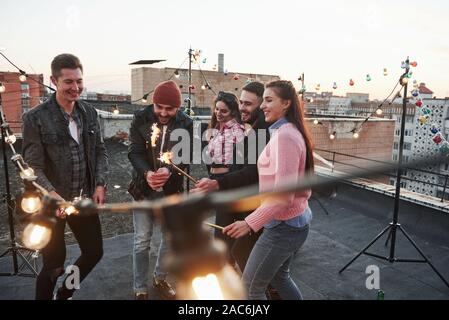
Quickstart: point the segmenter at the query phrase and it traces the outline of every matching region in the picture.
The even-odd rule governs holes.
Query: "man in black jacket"
[[[206,178],[201,179],[196,185],[192,192],[209,192],[219,190],[228,190],[256,184],[259,182],[257,164],[257,159],[259,154],[263,149],[267,143],[269,138],[268,125],[264,119],[264,113],[259,109],[263,99],[264,85],[259,82],[251,82],[244,87],[241,92],[239,108],[241,114],[242,120],[250,130],[247,130],[247,137],[244,142],[245,146],[245,165],[242,169],[227,174],[220,178],[215,180]],[[250,253],[254,244],[257,240],[259,233],[237,239],[232,248],[232,254],[240,268],[243,271]]]
[[[25,161],[34,169],[38,178],[37,182],[49,191],[50,195],[56,199],[69,201],[81,194],[92,198],[96,203],[102,204],[105,200],[106,177],[108,172],[107,155],[101,133],[96,110],[87,104],[78,100],[83,90],[83,68],[78,58],[70,54],[62,54],[55,57],[51,65],[52,73],[51,80],[58,90],[47,101],[24,114],[23,121],[23,153]],[[58,277],[64,273],[64,264],[66,252],[64,237],[66,220],[80,245],[81,255],[75,263],[79,271],[79,281],[83,280],[100,260],[103,254],[101,227],[98,215],[80,216],[73,215],[66,217],[58,210],[57,223],[53,230],[50,242],[42,251],[43,259],[43,266],[36,283],[36,299],[51,299]],[[65,281],[55,296],[56,299],[69,299],[76,289],[70,281]]]
[[[169,166],[165,166],[158,160],[162,153],[170,152],[172,148],[184,139],[183,144],[190,150],[190,142],[193,124],[192,120],[179,110],[181,103],[181,92],[174,81],[165,81],[156,86],[153,96],[153,104],[135,113],[130,130],[130,144],[128,154],[129,159],[133,167],[133,178],[129,190],[135,200],[154,199],[177,193],[183,192],[183,177],[175,172],[172,172]],[[133,211],[134,229],[133,267],[135,299],[148,299],[148,277],[150,244],[153,231],[153,219],[148,212]],[[168,248],[164,233],[162,236],[153,277],[153,285],[164,298],[171,299],[175,298],[175,291],[166,280],[167,273],[162,263]],[[182,168],[188,165],[190,154],[181,164],[176,158],[172,161]],[[181,153],[187,150],[181,150],[180,158],[186,155]],[[174,139],[175,134],[179,139]]]

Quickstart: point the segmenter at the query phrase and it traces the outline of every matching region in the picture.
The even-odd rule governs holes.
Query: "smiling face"
[[[258,108],[260,105],[261,100],[255,93],[244,90],[243,90],[240,97],[239,104],[239,110],[241,114],[242,121],[246,123],[252,124],[257,118],[257,114]]]
[[[231,111],[227,105],[222,101],[217,101],[215,107],[214,112],[218,123],[220,124],[224,124],[229,121],[233,118]]]
[[[164,104],[154,104],[154,112],[160,124],[164,125],[168,124],[169,121],[176,116],[178,109],[179,108],[170,105]]]
[[[57,89],[57,93],[56,93],[58,100],[64,104],[68,103],[72,103],[78,100],[83,91],[84,87],[83,82],[83,76],[82,72],[80,68],[70,69],[65,68],[61,69],[60,73],[57,77],[51,76],[51,82],[55,85]]]
[[[285,116],[289,107],[291,103],[290,100],[284,100],[279,97],[276,93],[276,91],[271,88],[267,88],[264,92],[263,99],[261,106],[261,108],[264,113],[265,117],[265,121],[269,123],[273,123]]]

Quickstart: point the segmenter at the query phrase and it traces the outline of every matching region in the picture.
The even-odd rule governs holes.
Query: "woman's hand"
[[[251,232],[251,228],[249,226],[246,222],[246,221],[241,220],[243,221],[237,221],[227,226],[223,229],[223,233],[231,237],[232,238],[239,238],[244,236],[250,233]]]

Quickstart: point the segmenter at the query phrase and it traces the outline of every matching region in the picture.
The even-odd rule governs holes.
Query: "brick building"
[[[20,73],[14,72],[0,72],[0,81],[5,88],[5,92],[1,93],[2,99],[2,105],[5,115],[5,117],[9,124],[13,132],[19,134],[21,131],[21,120],[22,114],[31,108],[41,103],[46,95],[46,91],[44,87],[35,81],[31,80],[30,77],[42,83],[43,83],[43,74],[29,74],[27,79],[23,82],[19,80]]]
[[[192,83],[194,87],[191,98],[192,102],[192,107],[196,114],[210,114],[210,108],[217,92],[222,91],[230,91],[239,96],[241,88],[245,85],[246,82],[251,80],[266,83],[275,80],[280,80],[279,76],[271,75],[256,74],[229,72],[227,73],[222,72],[205,70],[201,71],[192,69]],[[152,100],[152,94],[149,95],[146,103],[139,101],[145,94],[153,90],[157,84],[170,78],[179,84],[184,100],[188,95],[188,69],[162,68],[143,67],[133,69],[131,74],[132,88],[131,100],[141,104],[149,104]],[[208,90],[207,84],[212,88]]]

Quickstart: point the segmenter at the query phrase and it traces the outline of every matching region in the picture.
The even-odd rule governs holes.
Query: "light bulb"
[[[22,74],[19,76],[19,80],[22,82],[26,81],[27,78],[26,75]]]
[[[21,207],[24,212],[32,214],[38,212],[42,207],[42,202],[40,198],[37,194],[33,195],[32,194],[28,195],[24,194],[24,196],[22,199],[21,203]]]
[[[0,84],[0,93],[4,93],[6,90],[5,86],[1,83]]]
[[[333,89],[337,89],[337,84],[335,81],[333,84]]]
[[[334,140],[336,137],[335,132],[331,134],[330,134],[329,138],[331,139],[329,140]]]
[[[15,143],[17,139],[15,135],[11,134],[13,135],[10,135],[5,138],[5,142],[11,145]]]
[[[35,176],[34,170],[31,168],[29,167],[27,168],[22,171],[20,171],[20,174],[21,178],[31,177]]]
[[[401,83],[402,85],[406,85],[408,82],[408,78],[406,77],[402,77],[401,79]]]
[[[201,87],[202,90],[205,90],[206,88],[205,84],[204,86],[203,84]]]
[[[147,99],[143,98],[142,97],[142,101],[143,103],[147,103]]]
[[[350,86],[354,86],[355,83],[354,82],[351,78],[349,84]]]
[[[377,108],[379,109],[376,109],[376,114],[378,115],[382,115],[383,114],[383,110],[381,108]]]
[[[320,91],[320,84],[317,84],[315,88],[317,90],[315,91]]]
[[[384,68],[383,71],[383,75],[386,76],[388,75],[388,71],[387,68]]]
[[[368,73],[366,76],[366,81],[371,81],[372,80],[370,75]]]
[[[354,132],[353,134],[353,138],[355,139],[359,138],[359,133],[358,132]]]
[[[120,112],[118,108],[114,108],[113,113],[113,114],[118,115]]]
[[[41,250],[50,242],[52,230],[50,228],[32,223],[31,223],[24,229],[23,236],[23,242],[26,248],[34,250]]]
[[[417,62],[415,61],[413,62],[412,62],[409,64],[413,67],[417,67]]]
[[[318,125],[319,121],[316,119],[312,122],[316,125]]]
[[[206,274],[208,275],[200,275],[192,279],[181,279],[177,285],[177,295],[180,299],[203,300],[239,300],[246,299],[244,287],[239,276],[231,266],[225,265],[222,269],[217,272]]]

